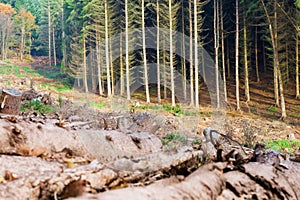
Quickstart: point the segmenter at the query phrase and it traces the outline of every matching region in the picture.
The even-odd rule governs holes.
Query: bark
[[[96,60],[97,64],[98,80],[99,93],[102,97],[103,94],[102,83],[102,77],[101,60],[101,49],[100,36],[98,31],[96,31]]]
[[[245,72],[244,76],[245,80],[245,89],[246,103],[250,101],[249,83],[249,76],[248,61],[248,57],[247,40],[247,34],[246,19],[245,12],[244,15],[244,32],[243,30],[244,36],[244,59],[245,69],[244,74]]]
[[[172,0],[169,0],[169,31],[170,47],[169,46],[170,52],[170,70],[171,88],[171,101],[172,101],[171,105],[174,106],[176,105],[175,100],[175,92],[174,75],[173,57],[173,30],[172,32],[173,25],[172,8]]]
[[[192,7],[192,0],[190,0],[189,3],[189,36],[190,41],[189,42],[190,48],[189,52],[190,60],[190,95],[191,101],[190,105],[193,106],[194,106],[194,98],[195,100],[194,93],[194,75],[193,70],[194,72],[193,64],[194,66],[193,57],[193,30]]]
[[[156,51],[157,55],[157,86],[157,99],[158,103],[161,103],[161,89],[160,70],[160,35],[160,30],[159,32],[160,26],[160,11],[159,0],[156,1],[157,15],[157,20],[156,18],[157,26],[157,47]]]
[[[239,45],[239,9],[238,4],[239,6],[239,2],[240,1],[236,0],[236,34],[235,51],[235,72],[236,90],[236,109],[239,110],[240,110],[240,106],[239,91],[239,49],[238,51]]]
[[[255,59],[256,75],[256,80],[259,84],[260,80],[259,71],[258,54],[258,38],[257,38],[258,36],[257,31],[257,27],[255,27]]]
[[[296,45],[295,49],[296,55],[295,54],[296,60],[296,62],[295,60],[296,64],[296,98],[300,98],[299,82],[299,35],[297,31],[296,36]]]
[[[185,25],[184,18],[185,20],[184,11],[184,1],[182,1],[182,8],[181,6],[182,14],[181,18],[182,20],[181,24],[182,26],[182,56],[181,60],[182,64],[183,82],[183,91],[184,99],[186,102],[187,96],[187,85],[186,68],[186,52],[185,35]]]
[[[11,114],[18,115],[20,111],[21,99],[21,93],[17,90],[11,90],[3,89],[2,92],[0,96],[0,112],[6,114]]]
[[[225,48],[224,39],[225,41],[224,36],[224,26],[223,22],[224,24],[223,13],[223,5],[222,0],[220,2],[220,15],[221,23],[220,21],[221,29],[221,40],[222,56],[222,66],[223,74],[224,94],[224,99],[226,103],[227,101],[227,93],[226,76],[226,71],[225,54]]]
[[[125,54],[126,71],[126,86],[127,100],[130,100],[130,76],[129,59],[129,49],[128,44],[129,46],[128,29],[128,0],[125,0],[125,48],[126,56]]]
[[[48,0],[47,3],[47,9],[48,7],[47,11],[48,13],[47,12],[48,16],[48,51],[49,63],[50,67],[52,63],[51,56],[51,14],[50,1]]]
[[[218,77],[219,73],[219,53],[219,20],[218,1],[216,0],[214,0],[214,42],[215,60],[215,72],[216,96],[216,105],[218,109],[220,106],[220,98],[219,89],[220,91],[219,85],[219,81]]]
[[[105,49],[106,55],[105,53],[106,63],[107,83],[107,96],[110,97],[111,97],[112,93],[111,88],[111,83],[110,70],[110,66],[109,49],[109,40],[108,36],[109,32],[108,27],[108,5],[107,0],[105,0],[104,5],[105,3]]]
[[[111,74],[110,73],[111,80],[111,94],[113,97],[114,93],[115,88],[114,90],[115,85],[114,80],[114,72],[113,59],[112,61],[113,57],[112,59],[113,53],[112,45],[111,36],[109,39],[109,45],[110,55],[109,53],[110,59],[109,58],[110,62]]]
[[[198,72],[199,68],[198,51],[198,31],[197,27],[198,23],[197,14],[198,16],[197,9],[197,0],[194,0],[194,55],[195,55],[194,59],[195,81],[195,103],[196,109],[199,109],[199,77]]]
[[[58,65],[57,64],[56,53],[56,47],[55,36],[55,32],[54,25],[52,25],[52,40],[53,46],[52,44],[53,48],[53,54],[54,66]]]
[[[86,39],[84,34],[83,39],[83,81],[84,91],[87,93],[89,89],[88,88],[87,73],[87,69],[88,71],[87,66],[86,51]]]
[[[124,71],[123,56],[123,32],[121,32],[120,35],[120,95],[123,96],[125,91],[125,84]]]
[[[150,98],[148,82],[148,70],[146,54],[147,54],[146,49],[146,43],[145,26],[145,9],[144,0],[142,0],[142,32],[143,50],[143,55],[144,73],[144,80],[146,96],[146,102],[149,103],[150,103]]]

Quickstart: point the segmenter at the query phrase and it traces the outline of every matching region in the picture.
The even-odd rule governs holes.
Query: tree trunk
[[[88,90],[87,75],[87,68],[86,53],[86,39],[84,34],[83,39],[83,82],[84,90],[87,94]]]
[[[24,43],[25,29],[24,25],[22,23],[21,34],[21,41],[20,45],[21,43],[20,48],[20,59],[23,60],[24,48]]]
[[[290,82],[289,81],[289,55],[288,42],[286,38],[286,53],[285,51],[286,55],[286,58],[285,56],[286,61],[285,66],[286,64],[286,83]]]
[[[193,60],[193,29],[192,8],[192,0],[189,0],[189,29],[190,27],[189,33],[189,37],[190,41],[189,42],[190,46],[190,50],[189,54],[190,58],[190,93],[191,101],[190,105],[193,106],[194,106],[194,98],[195,100],[194,93],[194,84],[193,63],[194,65]]]
[[[53,22],[52,29],[52,36],[53,50],[53,54],[54,66],[58,65],[57,64],[56,55],[56,48],[55,37],[55,33],[54,24]]]
[[[125,48],[126,56],[125,54],[126,70],[126,86],[127,100],[130,100],[130,77],[129,60],[129,49],[128,44],[129,46],[128,29],[128,0],[125,0]]]
[[[195,74],[195,104],[197,111],[199,108],[199,80],[198,71],[199,67],[198,52],[198,35],[197,22],[198,24],[197,15],[197,0],[194,0],[194,54],[194,60],[195,68],[194,66]]]
[[[142,0],[142,32],[143,50],[143,56],[144,72],[144,81],[146,93],[146,102],[149,103],[150,103],[150,98],[148,82],[148,69],[147,65],[146,50],[146,43],[145,26],[145,9],[144,0]]]
[[[105,3],[105,44],[106,60],[106,64],[107,80],[107,96],[110,97],[111,97],[111,82],[110,71],[110,67],[109,50],[109,46],[108,29],[108,9],[107,0],[105,0],[104,5]]]
[[[161,103],[161,88],[160,84],[161,86],[160,77],[160,35],[159,37],[160,32],[159,27],[160,29],[160,17],[159,15],[160,13],[159,0],[156,1],[157,13],[156,12],[157,16],[157,47],[156,51],[157,55],[157,99],[158,103]]]
[[[279,74],[278,73],[278,69],[276,68],[277,62],[275,54],[277,54],[277,52],[275,52],[277,48],[277,6],[274,0],[274,28],[273,39],[275,43],[273,45],[273,55],[274,53],[273,60],[274,64],[273,62],[274,81],[274,87],[275,101],[275,105],[279,107],[279,100],[278,83],[278,78]],[[270,23],[271,25],[271,20]]]
[[[256,80],[259,84],[260,80],[259,71],[258,54],[258,41],[257,36],[258,38],[257,29],[257,25],[255,28],[255,59],[256,75]]]
[[[48,5],[47,3],[48,9],[47,8],[48,16],[48,53],[49,61],[49,65],[50,67],[52,62],[51,59],[51,11],[50,6],[50,2],[49,0],[47,1]]]
[[[230,67],[231,69],[230,64],[230,55],[229,44],[228,39],[227,37],[226,47],[227,61],[227,76],[229,79],[231,74],[231,70]]]
[[[4,89],[3,89],[1,94],[0,92],[0,112],[4,114],[7,114],[18,115],[20,111],[21,99],[22,94],[17,90],[11,89],[13,90]]]
[[[185,20],[184,9],[184,1],[182,1],[182,8],[181,6],[182,13],[181,20],[182,20],[181,24],[182,28],[182,50],[182,55],[181,59],[182,69],[183,78],[182,76],[183,87],[183,91],[184,101],[186,101],[187,97],[187,86],[186,69],[186,60],[185,43],[185,25],[184,18]]]
[[[245,12],[244,15],[244,32],[243,30],[244,36],[244,61],[245,69],[244,74],[245,72],[244,77],[245,75],[244,79],[245,83],[244,82],[245,86],[245,89],[246,103],[250,101],[249,83],[249,79],[248,62],[248,58],[247,41],[247,34],[246,19]]]
[[[61,20],[62,36],[62,57],[63,55],[62,62],[62,69],[61,67],[62,72],[65,72],[66,62],[67,55],[66,50],[65,34],[65,29],[64,22],[65,24],[64,13],[64,0],[62,0],[61,11],[61,18],[62,22]]]
[[[123,56],[123,33],[121,30],[120,37],[120,95],[123,96],[125,91],[125,84],[124,71]]]
[[[113,63],[113,59],[112,55],[113,57],[113,52],[112,45],[111,36],[109,39],[109,43],[110,55],[109,53],[110,57],[110,61],[111,75],[110,73],[111,77],[110,75],[111,79],[111,94],[113,97],[114,93],[115,87],[114,83],[115,85],[114,80],[114,68]]]
[[[164,67],[163,71],[163,75],[164,87],[164,99],[167,99],[167,75],[166,66],[167,68],[166,61],[166,52],[164,49],[163,54],[163,69]],[[167,48],[166,47],[166,44],[164,39],[163,41],[163,49]]]
[[[224,36],[224,32],[223,15],[223,5],[222,0],[220,2],[220,15],[221,23],[220,21],[221,29],[221,40],[222,56],[222,64],[223,76],[224,92],[224,99],[226,103],[227,101],[227,91],[226,78],[226,74],[225,57],[225,53]]]
[[[236,0],[236,36],[235,53],[235,71],[236,89],[236,109],[239,110],[240,110],[240,106],[239,91],[239,10],[238,6],[239,2],[240,1]]]
[[[219,84],[218,74],[219,70],[219,59],[218,61],[219,53],[219,17],[218,8],[218,4],[217,0],[214,0],[214,42],[215,60],[215,78],[216,84],[216,105],[218,109],[220,106]]]
[[[296,62],[295,60],[296,64],[296,98],[300,98],[299,83],[299,35],[297,31],[296,34],[296,43],[295,50],[296,48],[296,53],[295,58],[296,56]]]
[[[172,104],[170,105],[174,106],[176,105],[175,102],[175,92],[174,77],[173,54],[173,33],[172,29],[173,25],[172,8],[172,0],[169,0],[169,29],[170,47],[170,70],[171,88],[171,98]]]
[[[103,96],[102,83],[102,77],[101,60],[101,49],[100,36],[98,30],[96,30],[96,53],[97,65],[98,79],[99,95]]]

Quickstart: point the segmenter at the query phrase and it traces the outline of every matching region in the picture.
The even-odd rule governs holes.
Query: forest
[[[254,81],[258,83],[271,80],[264,77],[273,77],[272,89],[274,94],[274,105],[281,108],[281,119],[287,117],[284,94],[285,88],[294,87],[294,97],[299,99],[299,43],[298,39],[299,25],[299,11],[297,2],[276,0],[270,1],[257,0],[229,1],[216,0],[204,1],[171,0],[167,1],[139,0],[98,1],[72,0],[2,0],[0,5],[1,23],[0,29],[1,59],[5,60],[11,57],[30,60],[31,56],[48,56],[49,65],[58,66],[61,71],[76,79],[77,86],[86,92],[94,92],[104,96],[111,97],[117,94],[124,96],[130,101],[134,83],[145,92],[144,98],[146,102],[159,102],[169,96],[173,107],[180,99],[199,109],[200,85],[207,85],[213,97],[215,106],[219,108],[222,102],[227,102],[227,87],[226,79],[233,78],[235,83],[235,109],[240,110],[240,95],[247,102],[251,101],[249,81]]]

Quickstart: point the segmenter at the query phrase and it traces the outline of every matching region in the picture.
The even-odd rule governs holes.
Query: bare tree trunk
[[[236,107],[237,105],[236,109],[239,110],[240,110],[240,106],[239,91],[239,48],[238,50],[239,46],[239,9],[238,4],[239,6],[239,2],[240,1],[236,0],[236,37],[235,54],[235,70],[236,88]]]
[[[113,97],[114,93],[114,89],[115,91],[114,85],[115,87],[114,82],[114,69],[112,57],[113,53],[112,45],[111,36],[109,39],[109,43],[110,55],[109,53],[110,57],[110,61],[111,73],[111,94]]]
[[[248,59],[247,41],[247,34],[246,19],[245,12],[244,14],[244,32],[243,30],[244,36],[244,61],[245,69],[244,74],[245,72],[244,77],[245,75],[244,79],[245,83],[244,82],[245,86],[245,89],[246,103],[250,101],[249,83],[249,82]]]
[[[226,77],[226,73],[225,58],[225,54],[224,37],[224,27],[223,20],[224,22],[223,17],[223,5],[222,0],[220,2],[220,13],[221,23],[220,21],[221,29],[221,40],[222,56],[222,61],[223,77],[224,93],[224,99],[226,103],[227,101],[227,92]]]
[[[279,80],[279,86],[281,105],[281,118],[283,121],[286,116],[285,100],[284,97],[283,84],[281,72],[279,66],[278,52],[277,45],[277,24],[276,26],[277,21],[276,12],[277,2],[278,1],[274,0],[274,29],[276,30],[273,30],[273,29],[270,16],[268,13],[266,6],[263,0],[261,0],[269,25],[270,33],[272,42],[273,50],[274,61],[275,69],[273,69],[277,72],[278,76],[276,82],[278,83]]]
[[[286,64],[286,81],[288,84],[289,80],[289,56],[288,58],[289,55],[288,42],[286,38],[286,58],[285,56],[286,61],[285,66]]]
[[[55,33],[54,24],[53,22],[52,29],[52,36],[53,50],[53,54],[54,66],[58,65],[57,64],[56,55],[56,48],[55,37]]]
[[[65,33],[64,22],[65,24],[64,15],[64,0],[62,0],[61,9],[61,18],[62,22],[61,20],[62,36],[62,55],[63,53],[62,63],[63,67],[61,68],[63,72],[65,71],[66,63],[67,54],[66,51]]]
[[[274,79],[274,87],[275,101],[275,105],[279,107],[279,101],[278,82],[279,78],[278,80],[279,73],[278,75],[278,69],[276,67],[277,63],[275,54],[277,54],[277,52],[274,52],[273,60],[274,64],[273,63]],[[273,38],[275,43],[273,47],[273,51],[276,51],[277,47],[277,42],[276,37],[277,39],[277,6],[275,2],[274,5],[274,33]],[[270,23],[271,25],[271,22]]]
[[[25,22],[22,22],[21,35],[21,41],[20,45],[21,43],[20,50],[20,59],[23,60],[24,48],[24,44],[25,30],[24,24],[23,23]],[[22,20],[24,20],[23,18]]]
[[[51,12],[50,5],[50,1],[48,0],[47,2],[48,10],[47,8],[48,16],[48,51],[49,63],[50,67],[52,62],[51,59]]]
[[[173,54],[173,33],[172,29],[173,25],[172,10],[172,0],[169,0],[169,29],[170,47],[170,70],[171,88],[171,98],[172,104],[170,105],[174,106],[176,105],[175,102],[175,92],[174,77]]]
[[[266,54],[265,49],[265,43],[263,39],[262,43],[262,47],[263,61],[263,65],[264,73],[268,72],[267,71],[266,63],[266,59],[265,52]]]
[[[163,68],[164,66],[163,73],[164,89],[164,99],[167,99],[167,77],[166,66],[167,68],[166,63],[166,51],[164,50],[163,53]],[[163,50],[166,47],[165,40],[163,40]]]
[[[123,58],[123,34],[121,31],[120,36],[120,95],[122,96],[124,95],[125,87],[124,71]]]
[[[125,49],[126,53],[125,57],[126,67],[126,86],[127,100],[130,100],[130,77],[129,60],[129,49],[128,44],[129,46],[128,29],[128,0],[125,0]]]
[[[101,51],[100,36],[98,30],[96,30],[96,53],[97,65],[98,77],[98,81],[99,93],[102,97],[103,94],[102,85],[102,77],[101,60]]]
[[[230,64],[230,53],[229,46],[228,37],[226,41],[227,45],[226,43],[226,47],[227,51],[226,49],[227,59],[227,77],[230,78],[231,72],[231,71],[230,67],[231,69]]]
[[[218,61],[219,53],[219,29],[218,31],[219,25],[219,17],[218,8],[218,4],[217,0],[214,0],[214,42],[215,60],[215,78],[216,84],[216,105],[218,109],[220,106],[219,84],[218,74],[219,66],[219,59]]]
[[[300,98],[299,83],[299,35],[297,31],[296,34],[296,45],[295,50],[296,48],[296,53],[295,58],[296,56],[296,62],[295,60],[296,64],[296,98]]]
[[[195,54],[194,57],[195,69],[194,67],[195,73],[195,105],[198,110],[199,108],[199,80],[198,71],[199,67],[198,52],[198,37],[197,22],[198,24],[197,15],[197,0],[194,0],[194,50]]]
[[[255,28],[255,59],[256,75],[256,81],[259,82],[260,82],[259,70],[258,55],[258,41],[257,36],[258,38],[257,29],[257,25]]]
[[[144,81],[146,93],[146,102],[149,103],[150,103],[149,84],[148,86],[148,69],[147,65],[146,50],[146,43],[145,26],[145,9],[144,0],[142,0],[142,31],[143,51],[143,55],[144,71]]]
[[[189,28],[190,26],[189,36],[190,42],[189,40],[190,46],[190,89],[191,101],[190,105],[193,106],[194,104],[194,98],[195,100],[194,93],[194,84],[193,63],[194,65],[193,60],[193,29],[192,8],[192,0],[189,0]]]
[[[88,90],[87,75],[87,68],[86,53],[86,39],[84,34],[83,39],[83,82],[84,90],[87,94]]]
[[[185,19],[184,12],[184,1],[182,1],[182,5],[181,7],[182,13],[181,20],[182,20],[181,24],[182,28],[182,50],[182,58],[181,56],[182,67],[183,79],[182,77],[183,85],[183,93],[184,99],[186,102],[187,96],[187,86],[186,69],[186,63],[185,40],[185,26],[184,17]]]
[[[107,0],[105,0],[104,5],[105,3],[105,43],[106,59],[106,63],[107,79],[107,96],[110,97],[111,97],[111,83],[110,70],[109,47],[108,29],[108,9]]]
[[[157,99],[158,103],[161,103],[161,88],[160,83],[161,85],[160,78],[160,35],[159,37],[160,31],[159,32],[160,24],[160,15],[159,17],[160,11],[159,0],[156,1],[157,13],[157,21],[156,19],[157,23],[157,47],[156,51],[157,55]]]

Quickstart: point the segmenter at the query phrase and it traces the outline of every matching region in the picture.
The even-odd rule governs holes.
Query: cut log
[[[3,89],[0,98],[0,112],[6,114],[18,115],[20,110],[21,100],[21,94],[18,90],[14,89]]]

